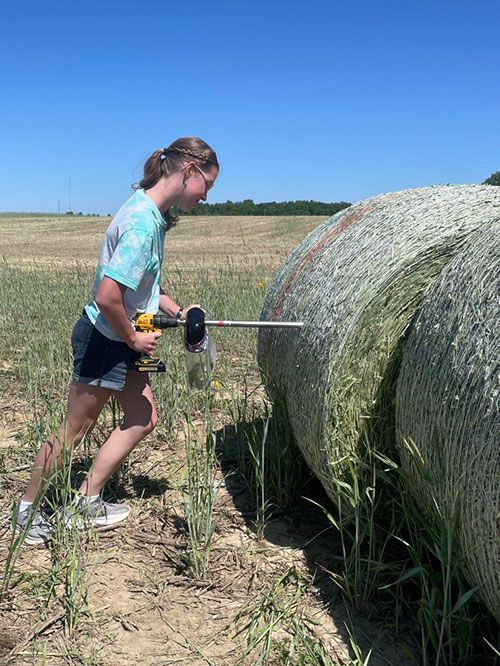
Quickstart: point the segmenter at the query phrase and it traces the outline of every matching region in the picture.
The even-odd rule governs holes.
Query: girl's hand
[[[145,355],[151,356],[155,350],[158,344],[157,339],[162,335],[161,332],[146,333],[140,332],[136,332],[136,337],[132,345],[133,350]]]
[[[194,307],[202,309],[204,313],[206,314],[205,310],[202,308],[200,304],[191,304],[185,308],[184,309],[182,312],[182,314],[181,318],[185,321],[188,310]]]

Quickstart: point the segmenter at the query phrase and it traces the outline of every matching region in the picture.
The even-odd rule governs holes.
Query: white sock
[[[32,506],[33,502],[29,502],[22,500],[19,504],[19,512],[23,512],[24,511]]]
[[[94,502],[99,498],[99,494],[90,496],[83,495],[79,493],[76,493],[75,498],[75,504],[80,505],[90,504]]]

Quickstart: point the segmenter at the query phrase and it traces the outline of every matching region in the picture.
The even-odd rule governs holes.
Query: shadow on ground
[[[116,502],[139,497],[143,499],[148,499],[154,497],[160,497],[168,490],[172,489],[169,478],[152,476],[142,473],[136,473],[131,469],[123,471],[119,469],[107,482],[103,491],[103,498],[107,501]],[[72,461],[69,477],[70,492],[75,492],[80,486],[91,466],[93,458],[85,456]],[[54,489],[54,483],[48,487],[45,502],[49,508],[58,505],[58,495],[62,491]]]
[[[391,611],[386,600],[368,605],[357,613],[348,606],[339,588],[333,580],[332,573],[341,574],[343,558],[339,534],[328,518],[326,512],[336,515],[336,510],[317,478],[311,475],[298,451],[295,464],[303,466],[304,472],[301,484],[287,510],[274,511],[265,524],[262,537],[268,542],[283,549],[298,549],[303,552],[309,573],[319,594],[323,606],[331,616],[345,645],[350,646],[351,637],[346,627],[347,623],[365,658],[371,648],[375,645],[370,661],[370,665],[395,664],[402,666],[413,664],[396,641],[393,630],[388,630],[387,624],[391,616]],[[225,486],[232,498],[235,509],[240,513],[249,529],[257,534],[255,503],[244,476],[236,470],[242,465],[241,433],[250,424],[238,424],[226,427],[216,432],[216,450],[225,479]],[[259,419],[251,424],[256,429],[263,428],[263,419]],[[351,657],[355,664],[356,655],[351,649]],[[411,639],[412,649],[416,646]]]

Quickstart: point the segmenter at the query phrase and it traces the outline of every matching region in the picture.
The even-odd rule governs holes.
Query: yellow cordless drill
[[[139,313],[134,317],[135,330],[139,332],[143,332],[147,333],[158,332],[163,329],[177,327],[180,321],[176,318],[161,314]],[[141,355],[135,362],[136,369],[141,372],[165,372],[166,368],[164,364],[159,358],[146,355]]]

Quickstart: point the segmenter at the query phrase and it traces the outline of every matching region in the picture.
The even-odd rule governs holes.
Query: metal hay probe
[[[205,320],[205,312],[200,308],[194,307],[187,311],[186,319],[180,319],[161,314],[141,313],[137,315],[134,320],[136,330],[142,332],[157,332],[163,329],[184,326],[184,344],[187,351],[196,353],[205,350],[207,338],[206,326],[229,327],[275,328],[303,328],[304,322],[249,321],[213,320]],[[157,358],[142,355],[135,363],[137,370],[145,372],[165,372],[165,365]]]

